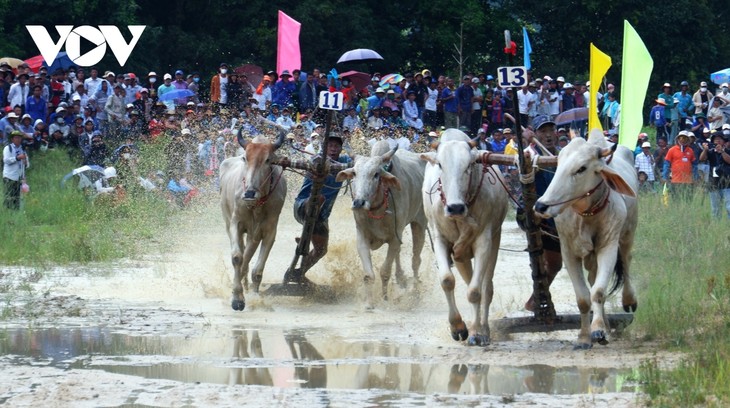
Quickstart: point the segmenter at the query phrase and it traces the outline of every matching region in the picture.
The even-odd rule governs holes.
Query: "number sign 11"
[[[319,102],[318,106],[322,109],[333,110],[338,110],[338,111],[343,109],[343,96],[344,96],[342,92],[334,92],[322,91],[319,96]]]

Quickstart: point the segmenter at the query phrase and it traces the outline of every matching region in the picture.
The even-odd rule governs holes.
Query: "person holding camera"
[[[4,204],[6,208],[13,210],[19,210],[20,206],[20,200],[21,186],[24,181],[25,174],[25,170],[28,165],[28,157],[22,146],[23,133],[19,131],[13,131],[10,135],[11,143],[6,146],[3,151],[3,178],[5,190],[4,193]]]
[[[723,131],[728,135],[718,132],[714,133],[711,140],[713,144],[707,143],[703,143],[699,161],[707,160],[710,168],[710,180],[708,186],[712,214],[714,218],[719,219],[722,217],[720,204],[724,202],[727,217],[730,219],[730,151],[727,143],[730,138],[730,125],[725,125]]]

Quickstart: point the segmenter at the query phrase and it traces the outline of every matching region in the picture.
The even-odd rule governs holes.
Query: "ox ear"
[[[616,191],[621,194],[631,197],[636,197],[636,193],[630,185],[616,172],[608,166],[604,166],[601,171],[601,175],[605,181],[606,181],[610,188]]]
[[[355,176],[355,171],[353,168],[349,168],[339,172],[336,177],[336,181],[339,182],[343,182],[344,180],[351,179]]]
[[[426,153],[423,153],[419,155],[420,159],[428,162],[433,165],[437,165],[438,163],[437,156],[435,152],[430,152]]]
[[[381,179],[384,186],[389,188],[393,188],[397,190],[397,191],[401,191],[401,185],[397,177],[390,173],[385,171],[383,171],[381,175]]]

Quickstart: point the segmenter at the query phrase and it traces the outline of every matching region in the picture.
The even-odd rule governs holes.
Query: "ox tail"
[[[614,270],[614,283],[608,295],[615,293],[618,289],[622,287],[624,279],[624,268],[621,251],[619,250],[617,254],[617,258]]]

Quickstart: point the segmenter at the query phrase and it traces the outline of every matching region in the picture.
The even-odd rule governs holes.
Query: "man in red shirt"
[[[662,177],[662,182],[666,183],[669,178],[669,174],[671,169],[671,187],[670,191],[673,197],[682,199],[686,201],[691,197],[693,177],[692,166],[695,159],[694,151],[689,146],[690,139],[686,131],[680,131],[676,138],[677,144],[671,147],[666,154],[663,166]]]
[[[66,74],[61,70],[56,70],[52,75],[52,79],[50,85],[51,89],[50,102],[52,106],[53,110],[55,110],[61,102],[65,94],[65,88],[62,82],[61,82]]]

